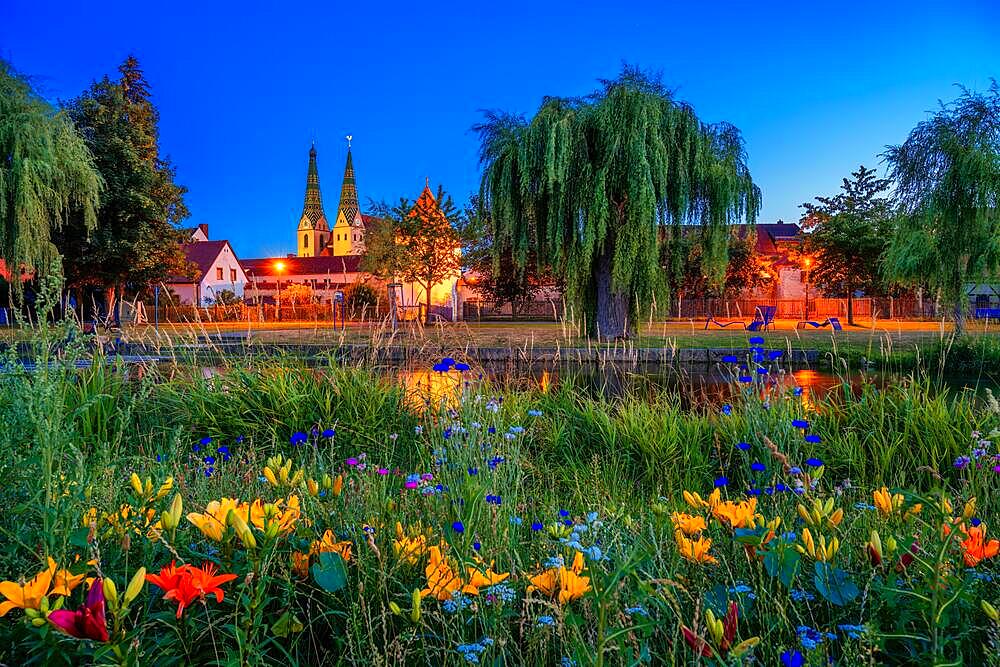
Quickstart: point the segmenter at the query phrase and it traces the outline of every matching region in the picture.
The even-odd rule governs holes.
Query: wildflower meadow
[[[56,350],[43,338],[34,342],[40,363],[31,371],[12,365],[0,378],[0,462],[4,483],[0,489],[0,661],[5,664],[568,665],[711,664],[811,665],[1000,664],[1000,523],[1000,405],[990,392],[950,391],[916,375],[812,397],[787,381],[782,355],[754,341],[721,363],[733,381],[728,403],[682,403],[674,393],[646,388],[609,399],[567,382],[529,389],[489,382],[468,359],[443,357],[424,364],[447,388],[434,396],[410,392],[389,372],[329,364],[312,369],[288,359],[245,359],[211,375],[197,368],[137,369],[111,363],[78,368],[73,350]]]

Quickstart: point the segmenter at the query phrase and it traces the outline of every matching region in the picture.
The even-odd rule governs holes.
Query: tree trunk
[[[612,288],[612,263],[613,241],[609,236],[601,252],[595,259],[592,271],[595,290],[595,317],[590,329],[592,337],[613,339],[618,338],[626,339],[634,336],[636,331],[635,323],[629,320],[629,296],[626,292]]]

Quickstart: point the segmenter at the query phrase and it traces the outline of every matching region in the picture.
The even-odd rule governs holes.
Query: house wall
[[[179,303],[178,305],[193,305],[196,299],[197,285],[193,283],[183,284],[172,283],[167,285],[177,296]]]
[[[202,304],[214,301],[217,295],[224,290],[232,290],[239,298],[243,296],[247,278],[245,273],[229,244],[227,243],[199,283],[200,297]],[[222,269],[222,279],[218,278],[218,269]],[[233,274],[235,270],[235,281]]]

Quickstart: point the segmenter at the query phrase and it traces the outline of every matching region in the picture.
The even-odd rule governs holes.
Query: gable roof
[[[278,277],[289,277],[307,275],[316,275],[360,272],[362,256],[323,256],[307,257],[289,256],[291,257],[259,258],[240,260],[241,265],[249,278]],[[283,270],[279,273],[276,267],[277,262],[282,262],[284,266]]]
[[[209,270],[223,250],[230,243],[226,240],[192,242],[182,244],[186,259],[196,267],[196,274],[193,279],[186,276],[171,276],[167,281],[173,283],[180,283],[199,282]],[[238,263],[239,260],[233,251],[234,257]]]

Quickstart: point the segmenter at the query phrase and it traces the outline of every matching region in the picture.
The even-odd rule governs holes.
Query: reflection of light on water
[[[428,405],[438,405],[443,401],[450,406],[457,405],[463,376],[459,371],[440,372],[427,369],[400,370],[399,376],[406,390],[407,402],[409,407],[419,410],[425,409]]]
[[[547,393],[551,387],[553,382],[553,378],[548,369],[543,370],[538,379],[538,384],[539,388],[543,393]]]
[[[799,369],[791,373],[791,379],[795,385],[802,388],[801,399],[803,407],[808,411],[813,411],[816,407],[816,400],[820,394],[824,394],[835,384],[835,380],[832,381],[830,376],[822,374],[812,369]]]

